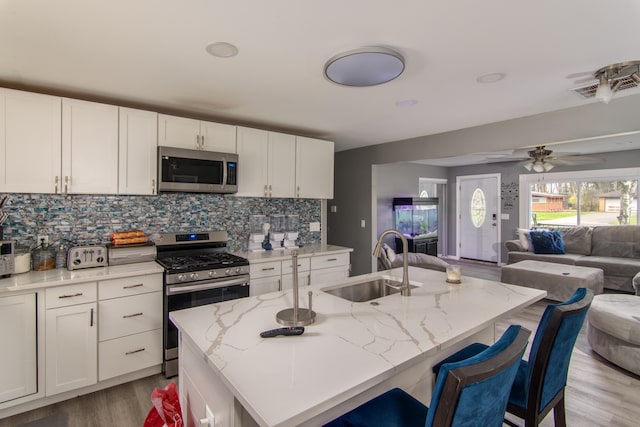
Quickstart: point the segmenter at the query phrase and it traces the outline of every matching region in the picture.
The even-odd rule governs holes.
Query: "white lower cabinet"
[[[299,287],[310,285],[310,257],[303,258],[298,258],[298,281]],[[282,290],[289,290],[293,289],[293,270],[292,259],[282,260]],[[306,298],[306,292],[303,298]]]
[[[0,403],[6,402],[15,399],[37,393],[37,345],[36,312],[36,293],[30,293],[23,295],[4,297],[0,298],[0,335],[2,339],[2,349],[0,353]]]
[[[99,325],[98,364],[99,381],[101,381],[162,363],[162,277],[160,273],[123,279],[101,280],[98,287],[99,297]]]
[[[311,258],[311,271],[310,284],[327,283],[329,284],[349,277],[350,267],[350,253],[340,253],[336,254],[319,255]]]
[[[46,395],[50,396],[97,383],[97,323],[96,282],[85,283],[87,284],[63,286],[46,290]],[[94,302],[84,302],[92,297]]]
[[[250,265],[250,296],[253,296],[278,291],[282,289],[281,272],[281,261],[272,261],[259,263]]]
[[[350,267],[350,253],[336,253],[301,256],[298,259],[298,280],[299,286],[307,286],[312,284],[338,281],[349,277]],[[284,260],[263,262],[259,260],[250,262],[250,276],[251,296],[282,290],[289,290],[293,288],[292,259],[289,257]],[[301,301],[306,299],[306,294],[301,294]]]

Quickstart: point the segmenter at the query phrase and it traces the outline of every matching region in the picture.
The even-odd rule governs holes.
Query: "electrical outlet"
[[[310,222],[309,225],[310,232],[320,232],[320,223],[318,222]]]
[[[44,246],[48,246],[49,242],[48,236],[46,235],[38,235],[37,238],[37,245],[43,244]]]

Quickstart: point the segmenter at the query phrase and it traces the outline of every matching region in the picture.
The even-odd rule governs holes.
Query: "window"
[[[480,228],[485,221],[486,213],[486,201],[484,193],[480,188],[476,188],[472,196],[470,203],[470,214],[471,220],[473,224],[476,228]]]
[[[538,175],[520,175],[520,186],[521,199],[520,208],[520,224],[524,226],[539,226],[568,227],[580,225],[611,225],[638,224],[638,204],[640,169],[635,168],[611,171],[602,170]]]

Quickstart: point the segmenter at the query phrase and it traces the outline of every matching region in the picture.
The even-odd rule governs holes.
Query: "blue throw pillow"
[[[562,235],[559,231],[545,231],[531,230],[530,235],[534,250],[534,253],[539,254],[563,254],[565,253]]]

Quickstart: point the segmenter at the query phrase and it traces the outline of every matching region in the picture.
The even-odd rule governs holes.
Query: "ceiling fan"
[[[535,149],[527,151],[528,159],[521,163],[528,171],[541,172],[548,172],[556,166],[564,166],[583,165],[597,163],[602,161],[602,159],[588,156],[573,155],[553,156],[553,151],[545,148],[545,146],[537,146]]]
[[[598,100],[607,104],[611,101],[615,93],[627,89],[631,89],[640,86],[640,61],[628,61],[609,65],[592,72],[587,72],[571,74],[566,78],[573,78],[584,77],[574,82],[582,86],[570,89],[585,98],[589,98],[594,97]]]

